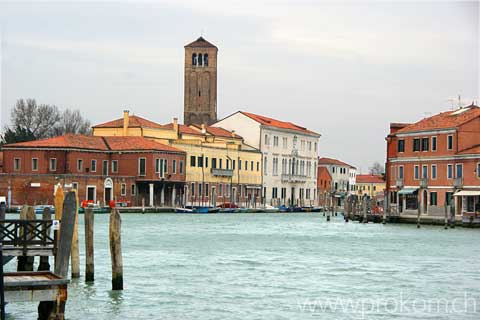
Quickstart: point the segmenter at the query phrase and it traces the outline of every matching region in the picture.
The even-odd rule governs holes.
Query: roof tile
[[[310,134],[314,134],[318,135],[319,134],[312,131],[311,131],[304,127],[288,122],[282,121],[267,117],[247,112],[241,111],[239,111],[243,114],[258,122],[263,125],[268,126],[284,129],[287,129],[301,132]]]

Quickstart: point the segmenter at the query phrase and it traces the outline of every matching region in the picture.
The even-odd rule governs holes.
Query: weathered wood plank
[[[121,244],[121,218],[119,213],[117,209],[112,209],[110,214],[109,229],[110,251],[111,255],[112,269],[112,290],[123,290],[123,266]]]
[[[60,231],[59,242],[58,250],[55,263],[55,274],[56,274],[63,278],[67,277],[72,244],[73,235],[76,217],[76,203],[75,196],[74,192],[68,192],[65,198],[63,209],[62,219]]]
[[[87,281],[94,281],[94,218],[93,209],[87,208],[84,213],[85,225],[85,251],[86,249],[85,256],[86,260],[85,279]]]
[[[78,211],[79,205],[78,194],[77,190],[74,190],[75,196],[76,209],[75,212],[75,220],[73,236],[72,240],[71,259],[71,277],[74,278],[79,278],[80,276],[80,264],[79,251],[78,228]]]
[[[38,268],[39,271],[50,270],[49,256],[43,256],[41,257],[40,258],[40,262]],[[50,209],[49,207],[45,207],[43,211],[42,218],[44,220],[51,220],[51,214]],[[45,226],[42,226],[42,231],[44,239],[46,239],[46,237],[50,232],[50,228],[46,228]]]

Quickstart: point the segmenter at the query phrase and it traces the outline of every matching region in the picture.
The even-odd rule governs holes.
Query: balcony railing
[[[453,182],[453,186],[456,188],[462,188],[463,186],[463,177],[459,177],[461,178],[455,178]]]
[[[293,183],[298,182],[306,182],[309,178],[309,177],[305,175],[289,174],[282,174],[281,177],[282,182],[289,182]]]
[[[211,171],[212,175],[215,176],[232,177],[233,175],[233,170],[231,169],[220,169],[212,168]]]
[[[403,178],[397,178],[396,181],[396,185],[398,188],[402,188],[404,186],[404,182]]]

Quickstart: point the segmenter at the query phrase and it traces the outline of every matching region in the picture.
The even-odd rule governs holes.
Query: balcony
[[[233,170],[229,169],[220,169],[212,168],[211,171],[212,175],[218,177],[232,177],[233,175]]]
[[[453,184],[454,188],[462,188],[463,186],[463,177],[459,177],[461,178],[456,178],[453,180]]]
[[[397,178],[396,181],[396,186],[399,188],[403,188],[404,184],[404,182],[403,178]]]
[[[425,189],[428,187],[428,178],[422,178],[420,181],[420,188]]]
[[[282,174],[281,177],[282,182],[296,183],[301,182],[306,182],[309,178],[309,177],[305,175],[287,174]]]

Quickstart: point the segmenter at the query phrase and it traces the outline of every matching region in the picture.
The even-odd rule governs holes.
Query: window
[[[405,150],[405,140],[401,139],[402,140],[398,140],[397,149],[398,152],[404,152]]]
[[[463,165],[461,164],[456,164],[456,178],[462,178],[463,176]]]
[[[32,171],[38,171],[38,158],[32,158]]]
[[[226,159],[226,169],[231,169],[230,166],[230,160],[228,159]]]
[[[446,205],[450,205],[452,204],[453,194],[452,192],[446,192],[445,195],[445,199]]]
[[[422,178],[426,178],[424,179],[428,178],[428,167],[427,165],[423,165],[422,168]]]
[[[191,196],[194,197],[195,195],[195,183],[193,183],[195,182],[191,183]]]
[[[283,140],[283,148],[286,149],[287,149],[288,145],[288,139],[286,138],[281,139]]]
[[[403,166],[399,166],[398,169],[398,177],[399,179],[403,179],[404,177],[404,168]]]
[[[242,161],[240,158],[238,161],[238,165],[239,171],[242,170]]]
[[[236,161],[234,160],[232,160],[232,170],[235,170],[236,168]]]
[[[219,196],[223,196],[223,184],[219,184]]]
[[[78,187],[78,182],[74,182],[73,181],[72,186],[73,189],[78,191],[79,190]]]
[[[437,149],[437,137],[432,137],[431,139],[432,147],[432,151],[436,151]]]
[[[108,160],[103,160],[103,166],[102,171],[103,169],[103,174],[104,176],[108,175],[108,162],[109,164]]]
[[[83,169],[83,161],[82,159],[78,159],[77,162],[77,171],[81,172]]]
[[[417,180],[419,179],[419,167],[420,166],[416,165],[414,167],[414,179]]]
[[[126,185],[127,184],[123,183],[121,185],[121,196],[126,196]]]
[[[190,159],[190,165],[191,167],[195,167],[196,159],[196,157],[195,156],[191,156]]]
[[[257,160],[256,165],[256,171],[258,172],[260,169],[260,164]]]
[[[216,158],[212,158],[212,168],[215,169],[217,168],[217,159]]]
[[[50,158],[49,161],[49,167],[50,171],[56,171],[57,161],[57,159],[55,158]]]
[[[208,66],[208,54],[204,54],[203,60],[203,64],[204,66]]]
[[[281,188],[281,198],[284,199],[286,198],[286,188]]]
[[[248,161],[245,161],[245,169],[247,172],[248,168]]]
[[[254,161],[251,161],[251,171],[254,171]]]
[[[198,57],[197,62],[199,66],[202,66],[203,62],[203,57],[201,53],[197,55],[199,56]]]
[[[279,139],[278,136],[274,136],[274,146],[276,146],[277,147],[279,143]]]
[[[428,151],[429,149],[429,138],[422,138],[421,145],[421,150],[424,151]]]
[[[197,166],[201,168],[203,167],[203,156],[198,156],[197,161]]]
[[[205,184],[205,194],[208,198],[209,194],[209,184],[207,184],[209,183]]]
[[[433,179],[437,179],[437,165],[433,164],[431,167],[431,178]]]
[[[447,178],[449,179],[453,179],[453,166],[452,164],[448,164],[447,167]]]
[[[430,192],[430,205],[432,206],[436,206],[437,204],[437,192]]]
[[[480,162],[478,163],[477,164],[476,172],[477,174],[477,178],[480,178]]]
[[[197,65],[197,55],[198,54],[194,53],[192,55],[192,65],[195,66]]]
[[[185,162],[181,161],[179,163],[179,174],[183,174],[183,171],[184,163]]]
[[[208,168],[209,166],[209,158],[207,157],[205,157],[205,168]]]
[[[447,138],[447,148],[448,150],[452,150],[453,148],[453,135],[448,135]]]
[[[267,134],[265,134],[264,139],[264,141],[265,145],[269,145],[269,138]]]
[[[317,148],[317,142],[315,142],[314,145],[314,151],[317,151],[318,146]]]
[[[219,168],[222,169],[223,165],[223,159],[219,159]]]
[[[176,160],[172,160],[172,174],[176,174],[177,170],[177,164]]]
[[[264,170],[264,175],[267,175],[267,157],[264,157],[264,165],[263,172]]]
[[[277,195],[278,191],[277,187],[273,187],[272,190],[272,198],[275,198],[273,199],[277,198]]]
[[[112,160],[112,171],[113,173],[117,173],[118,171],[118,160]]]
[[[278,175],[278,158],[273,158],[273,175]]]
[[[93,159],[95,160],[91,160],[91,169],[90,167],[91,172],[96,172],[96,168],[97,160]]]
[[[131,184],[131,195],[134,196],[135,196],[136,192],[136,186],[135,184]]]
[[[145,176],[146,174],[146,158],[139,158],[138,172],[139,176]]]
[[[312,144],[309,140],[307,143],[308,151],[311,151],[312,147]]]
[[[420,139],[418,138],[414,138],[413,141],[413,150],[414,152],[419,151],[420,151]]]
[[[204,184],[200,183],[198,185],[198,194],[199,196],[203,196],[203,189],[202,187],[203,185]]]

